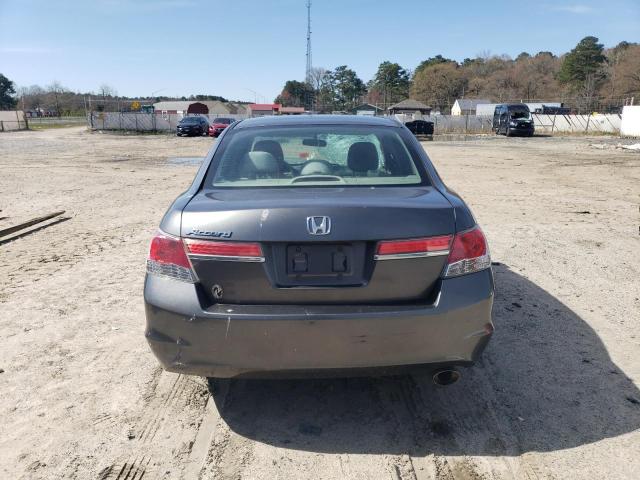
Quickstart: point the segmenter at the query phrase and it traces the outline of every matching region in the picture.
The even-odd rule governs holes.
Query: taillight
[[[445,255],[449,254],[449,249],[452,237],[451,235],[439,236],[415,239],[403,240],[383,241],[378,243],[375,259],[379,260],[409,258]]]
[[[457,233],[454,238],[451,247],[445,272],[445,277],[450,277],[462,275],[479,271],[490,267],[491,262],[486,240],[479,226],[472,229],[464,232]]]
[[[228,261],[263,262],[264,258],[260,244],[251,242],[236,242],[212,241],[189,239],[185,239],[185,244],[189,255],[198,256],[205,256],[212,259]]]
[[[195,276],[192,270],[181,239],[161,232],[159,232],[152,240],[149,253],[149,257],[147,261],[147,272],[150,274],[167,276],[179,280],[189,282],[195,282]]]

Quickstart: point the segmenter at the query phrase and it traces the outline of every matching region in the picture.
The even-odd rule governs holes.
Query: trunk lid
[[[298,188],[204,190],[198,193],[185,208],[182,215],[181,235],[185,238],[233,241],[260,242],[265,260],[261,263],[212,260],[205,257],[191,257],[194,269],[211,301],[244,304],[371,304],[427,301],[446,261],[446,256],[400,259],[380,261],[374,259],[377,241],[429,237],[455,233],[454,211],[448,201],[433,187],[329,188]],[[329,217],[330,233],[311,235],[308,217]]]

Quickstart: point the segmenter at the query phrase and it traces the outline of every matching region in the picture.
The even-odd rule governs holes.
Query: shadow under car
[[[499,263],[494,268],[497,292],[494,307],[495,334],[480,363],[471,369],[462,369],[462,379],[456,384],[445,388],[433,386],[429,375],[408,375],[395,377],[293,380],[231,380],[225,395],[214,396],[220,414],[234,432],[245,437],[279,447],[326,453],[368,453],[425,455],[431,453],[449,455],[517,455],[532,451],[544,452],[571,448],[634,431],[640,427],[640,394],[632,381],[612,361],[599,337],[584,320],[543,289]]]

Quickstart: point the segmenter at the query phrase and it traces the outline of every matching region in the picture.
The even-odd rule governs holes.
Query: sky
[[[304,0],[0,0],[0,72],[20,86],[46,85],[56,80],[72,91],[97,91],[100,85],[107,84],[123,96],[178,96],[196,94],[219,95],[232,100],[271,102],[279,93],[287,79],[304,80],[306,60],[306,9]],[[312,0],[312,57],[314,66],[330,69],[347,64],[366,82],[371,79],[381,61],[390,60],[412,70],[423,60],[438,54],[457,60],[488,54],[517,56],[521,52],[550,51],[557,55],[570,51],[583,36],[594,35],[608,48],[622,41],[640,42],[640,0],[515,1],[343,0]]]

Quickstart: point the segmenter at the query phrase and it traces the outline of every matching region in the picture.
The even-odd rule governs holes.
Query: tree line
[[[116,89],[106,84],[100,85],[97,91],[84,93],[71,91],[56,80],[47,86],[34,85],[23,87],[16,87],[12,81],[0,73],[0,110],[9,110],[17,108],[26,111],[34,111],[46,116],[64,116],[83,115],[87,111],[133,111],[145,104],[151,104],[161,101],[169,100],[200,101],[214,101],[229,102],[226,98],[216,95],[200,94],[178,97],[157,96],[149,98],[118,96]]]
[[[432,106],[435,111],[448,113],[457,98],[485,98],[492,102],[522,101],[526,102],[559,101],[579,113],[594,111],[619,111],[620,107],[635,97],[636,102],[640,100],[640,44],[624,42],[606,50],[596,37],[588,36],[583,39],[568,53],[558,56],[546,51],[531,54],[524,52],[513,59],[506,55],[494,56],[482,55],[459,62],[439,55],[425,59],[412,71],[389,61],[382,62],[373,78],[366,84],[349,66],[343,65],[331,70],[315,67],[306,81],[289,80],[275,101],[286,106],[302,106],[322,112],[349,111],[362,103],[369,103],[384,108],[407,98],[412,98]]]
[[[425,59],[413,71],[387,60],[380,64],[373,78],[365,82],[345,64],[331,70],[315,67],[306,81],[288,80],[275,101],[286,106],[301,106],[321,112],[350,111],[363,102],[384,108],[407,98],[412,98],[432,106],[435,112],[448,113],[456,98],[485,98],[493,102],[520,101],[559,101],[578,113],[594,111],[619,111],[621,106],[634,97],[637,104],[640,100],[640,43],[622,42],[611,48],[605,48],[596,37],[588,36],[583,39],[568,53],[558,56],[546,51],[531,54],[524,52],[513,59],[506,55],[494,56],[485,54],[459,62],[439,55]],[[146,99],[118,96],[114,88],[103,83],[96,92],[84,93],[72,92],[56,81],[44,87],[38,85],[16,87],[11,80],[0,73],[0,108],[44,111],[56,115],[78,115],[90,110],[129,111],[137,99],[137,105],[165,100],[227,100],[217,95],[194,95],[176,98],[162,96]]]

